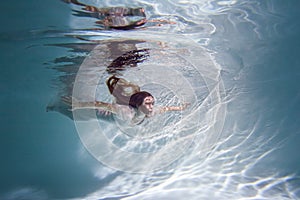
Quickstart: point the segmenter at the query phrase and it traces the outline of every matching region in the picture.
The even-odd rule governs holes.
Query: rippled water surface
[[[129,30],[108,29],[96,23],[97,19],[83,14],[82,7],[60,1],[39,1],[35,0],[20,2],[15,0],[1,5],[1,24],[0,41],[2,46],[0,83],[1,117],[1,144],[0,199],[296,199],[300,199],[300,158],[298,152],[300,138],[299,115],[300,91],[298,80],[300,76],[299,61],[299,2],[295,0],[287,1],[272,0],[262,1],[217,0],[119,1],[82,0],[83,3],[100,7],[123,6],[144,8],[148,21],[145,25]],[[189,108],[183,112],[171,113],[152,119],[137,127],[125,127],[113,118],[101,119],[94,110],[71,113],[58,98],[63,95],[72,95],[80,99],[111,101],[104,82],[111,74],[105,69],[113,60],[127,52],[142,49],[149,49],[149,57],[135,67],[129,66],[118,74],[138,84],[144,89],[152,92],[156,98],[156,105],[178,105],[183,102],[190,102]]]

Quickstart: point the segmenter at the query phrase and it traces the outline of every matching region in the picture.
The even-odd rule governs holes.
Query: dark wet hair
[[[149,96],[153,97],[151,94],[145,91],[140,91],[140,87],[132,83],[126,81],[125,79],[119,78],[113,75],[106,82],[108,88],[110,93],[116,98],[116,103],[119,104],[124,105],[128,105],[134,108],[138,108],[143,102],[145,98]]]
[[[132,95],[131,95],[129,103],[130,106],[134,108],[137,108],[142,105],[143,102],[145,98],[150,96],[153,97],[151,94],[145,91],[140,91],[142,92],[138,92]]]
[[[124,92],[122,91],[126,90],[122,87],[118,87],[117,83],[119,82],[120,78],[119,78],[115,76],[111,76],[107,81],[106,83],[110,93],[116,98],[116,103],[118,104],[127,105],[129,104],[130,96],[124,95]]]
[[[110,93],[113,94],[115,88],[117,83],[118,82],[120,78],[118,78],[115,76],[111,76],[106,82],[108,88]]]

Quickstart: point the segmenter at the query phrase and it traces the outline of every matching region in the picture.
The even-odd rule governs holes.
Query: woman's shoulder
[[[133,110],[133,108],[132,108],[128,105],[119,104],[117,103],[112,104],[117,108],[119,109],[128,110]]]
[[[114,104],[115,108],[116,108],[116,112],[118,113],[122,112],[122,113],[126,112],[127,113],[134,113],[135,111],[133,108],[128,105],[116,104]]]
[[[135,110],[129,106],[127,105],[118,104],[114,104],[116,111],[117,115],[122,118],[129,118],[127,117],[132,118],[134,116],[135,112]]]

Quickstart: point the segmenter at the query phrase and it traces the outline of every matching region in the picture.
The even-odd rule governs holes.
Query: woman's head
[[[117,104],[128,105],[141,111],[145,114],[148,114],[152,112],[153,108],[154,100],[153,96],[149,93],[145,91],[140,91],[140,87],[132,83],[126,81],[125,79],[119,78],[115,76],[111,76],[107,81],[106,83],[111,94],[116,98],[116,102]]]
[[[141,91],[134,94],[130,97],[129,105],[134,108],[138,109],[144,113],[145,114],[149,114],[153,111],[154,97],[149,93],[145,91]]]

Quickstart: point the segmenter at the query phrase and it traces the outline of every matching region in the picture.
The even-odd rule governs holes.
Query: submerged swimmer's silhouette
[[[96,47],[103,50],[96,58],[100,60],[101,64],[100,68],[105,67],[108,74],[112,75],[123,76],[122,72],[133,67],[138,67],[138,64],[143,62],[150,57],[150,49],[146,48],[141,49],[136,46],[146,42],[142,40],[132,40],[114,40],[99,42],[100,41],[89,43],[59,44],[59,46],[70,48],[75,52],[90,52]],[[73,119],[73,115],[69,108],[66,104],[61,102],[61,96],[72,96],[73,86],[75,80],[80,66],[83,61],[86,57],[71,57],[66,56],[55,59],[55,63],[63,63],[63,67],[55,67],[54,69],[64,72],[63,74],[59,76],[59,84],[60,90],[57,97],[53,98],[46,108],[47,111],[56,111],[72,119]],[[91,116],[82,116],[82,120],[87,120],[91,118]],[[104,120],[108,120],[112,119],[112,117],[105,117]],[[100,118],[104,114],[100,112]],[[72,63],[71,65],[64,63]],[[94,71],[97,68],[93,68]]]
[[[127,122],[132,125],[136,125],[142,123],[145,118],[149,118],[157,114],[161,114],[168,111],[181,111],[185,109],[188,105],[188,103],[184,103],[183,105],[179,106],[154,107],[154,98],[149,92],[145,91],[141,91],[139,86],[127,81],[123,78],[119,78],[113,75],[106,82],[109,91],[115,98],[115,103],[110,103],[98,101],[90,102],[80,102],[70,97],[62,97],[62,101],[66,103],[68,106],[72,106],[72,110],[85,109],[96,109],[100,111],[103,115],[108,115],[115,114],[119,118]]]
[[[168,111],[179,111],[185,109],[188,104],[184,104],[181,106],[161,107],[161,108],[153,106],[154,102],[154,98],[149,92],[141,91],[138,85],[131,83],[124,79],[120,78],[125,70],[129,70],[133,67],[138,67],[138,64],[144,62],[150,58],[150,48],[138,48],[136,44],[141,44],[146,41],[134,40],[127,40],[121,41],[117,40],[96,44],[103,49],[102,53],[96,58],[101,60],[101,66],[98,67],[106,66],[106,73],[110,75],[108,80],[106,82],[110,93],[115,97],[115,102],[111,103],[101,102],[78,102],[78,100],[72,98],[73,84],[75,80],[75,76],[70,76],[77,73],[69,75],[68,71],[66,71],[67,77],[60,80],[69,80],[65,84],[65,89],[54,102],[48,105],[47,111],[57,111],[73,119],[73,115],[70,108],[73,103],[73,110],[80,109],[97,109],[97,116],[101,119],[109,121],[115,119],[112,117],[117,116],[122,119],[129,120],[131,124],[137,124],[142,122],[145,118]],[[95,116],[87,115],[80,116],[80,120],[88,120],[93,118]],[[87,48],[85,43],[83,46],[74,45],[74,51],[81,51],[76,48]],[[97,68],[93,68],[94,71]]]
[[[77,10],[75,15],[85,17],[90,17],[99,19],[96,23],[104,26],[104,28],[109,29],[109,28],[126,30],[135,28],[143,25],[148,22],[154,22],[158,26],[162,25],[162,23],[174,24],[175,23],[165,20],[147,20],[144,8],[138,7],[139,8],[120,7],[116,7],[100,8],[82,3],[76,0],[62,0],[67,3],[71,3],[75,5],[82,6],[82,11]]]

